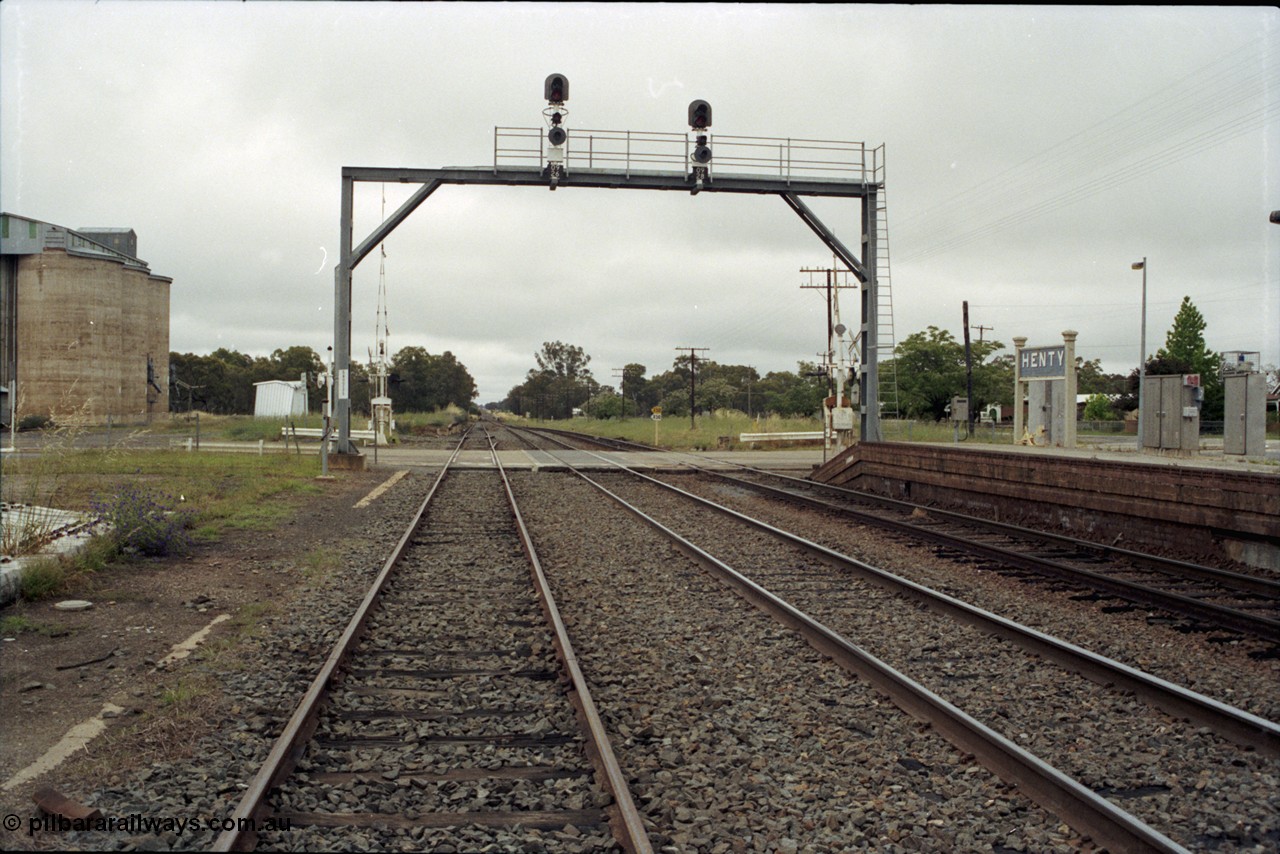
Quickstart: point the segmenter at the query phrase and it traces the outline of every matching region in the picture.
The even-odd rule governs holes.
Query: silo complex
[[[0,214],[0,271],[2,275],[3,317],[0,321],[0,378],[19,420],[30,415],[48,415],[60,424],[117,422],[140,423],[168,411],[169,303],[171,279],[153,274],[145,262],[96,240],[109,232],[132,234],[128,229],[75,230],[10,214]]]

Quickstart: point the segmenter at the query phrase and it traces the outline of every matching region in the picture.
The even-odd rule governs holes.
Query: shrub
[[[33,414],[22,417],[19,421],[18,426],[19,431],[41,430],[49,428],[54,426],[54,422],[50,416],[43,414]]]
[[[1108,397],[1102,394],[1094,394],[1087,399],[1083,414],[1083,420],[1090,421],[1104,421],[1116,419],[1116,414]]]
[[[63,561],[56,556],[35,560],[22,569],[19,578],[19,593],[22,598],[31,601],[41,600],[61,592],[67,580],[67,571]]]
[[[183,553],[190,547],[190,540],[187,530],[187,514],[171,511],[160,496],[132,484],[123,486],[108,498],[93,502],[92,508],[99,520],[107,525],[109,535],[113,538],[122,553],[146,556],[160,556]]]

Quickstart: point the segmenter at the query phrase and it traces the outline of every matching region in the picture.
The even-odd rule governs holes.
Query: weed
[[[30,632],[45,635],[69,634],[70,632],[61,626],[39,622],[22,615],[14,615],[0,618],[0,635],[9,636]]]
[[[121,553],[147,556],[160,556],[185,553],[190,547],[186,514],[172,512],[157,494],[131,483],[120,487],[110,497],[92,503],[93,511],[107,526]]]
[[[302,574],[309,581],[322,581],[326,579],[337,569],[342,565],[338,554],[331,549],[322,547],[313,550],[302,557]]]
[[[259,620],[268,615],[275,613],[277,607],[271,602],[253,602],[245,605],[240,608],[231,621],[231,626],[242,634],[252,634],[256,631]]]
[[[159,695],[159,700],[162,706],[171,707],[184,705],[197,695],[196,689],[189,684],[180,680],[171,688],[164,688]]]
[[[36,553],[52,539],[60,524],[55,516],[39,508],[19,505],[6,507],[0,518],[0,552],[14,556]]]
[[[47,415],[39,414],[23,416],[18,423],[18,430],[24,432],[34,430],[43,430],[51,428],[55,426],[53,419]]]
[[[104,569],[115,561],[120,556],[120,545],[112,536],[96,535],[88,540],[75,554],[72,561],[77,570],[85,572],[96,572]]]
[[[238,420],[225,426],[223,433],[227,439],[237,441],[279,441],[281,437],[281,429],[288,423],[280,419],[254,419],[252,420]]]
[[[24,616],[7,616],[0,619],[0,635],[11,636],[25,632],[36,631],[38,624]]]
[[[22,569],[19,578],[19,594],[28,601],[36,601],[56,595],[63,590],[69,579],[69,573],[63,560],[57,557],[49,557],[34,560]]]

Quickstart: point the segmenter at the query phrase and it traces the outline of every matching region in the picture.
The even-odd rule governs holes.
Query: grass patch
[[[111,537],[98,535],[91,537],[75,555],[70,559],[78,570],[84,572],[99,572],[119,560],[120,552],[118,543]]]
[[[139,677],[154,702],[133,709],[128,719],[120,726],[110,727],[85,750],[79,752],[66,763],[67,774],[118,784],[126,774],[154,764],[179,761],[189,757],[200,739],[213,731],[213,723],[222,717],[217,710],[222,700],[221,690],[210,674],[188,671],[175,685],[164,684],[154,675]]]
[[[304,555],[301,561],[301,570],[304,577],[311,583],[323,582],[342,566],[342,561],[337,552],[330,548],[322,547],[313,550]]]
[[[11,636],[26,632],[36,631],[37,624],[32,620],[24,616],[7,616],[0,619],[0,634],[7,636]]]
[[[43,496],[48,505],[79,512],[97,511],[112,523],[112,530],[94,537],[71,556],[39,558],[25,568],[19,579],[19,594],[26,600],[37,601],[68,592],[82,576],[126,563],[136,554],[181,552],[187,537],[208,543],[217,541],[226,531],[271,531],[295,515],[301,498],[324,493],[324,486],[316,482],[316,460],[289,455],[255,456],[232,454],[110,450],[61,450],[38,457],[6,460],[1,484],[4,500],[32,504],[29,487],[57,483],[56,492]],[[156,535],[146,542],[138,542],[137,535],[149,532]],[[155,542],[166,547],[157,551]],[[125,501],[130,494],[138,500]]]
[[[66,589],[73,574],[63,559],[56,557],[49,557],[34,560],[22,569],[19,576],[18,593],[24,600],[37,601],[55,596]]]
[[[274,614],[277,610],[277,606],[270,602],[254,602],[242,606],[232,618],[230,625],[242,636],[255,634],[262,618]]]
[[[60,626],[39,622],[23,615],[13,615],[0,618],[0,635],[10,637],[25,633],[36,633],[46,635],[54,635],[66,631]]]
[[[428,412],[395,413],[396,429],[398,433],[409,435],[433,435],[442,430],[446,430],[457,424],[465,424],[469,419],[468,413],[455,405],[450,404],[444,408]]]
[[[197,690],[189,684],[179,680],[174,687],[162,689],[158,698],[161,706],[178,706],[188,703],[197,696]]]
[[[21,500],[25,483],[37,478],[59,482],[55,505],[68,510],[88,511],[97,496],[119,491],[122,482],[151,490],[174,501],[174,508],[190,515],[187,523],[202,539],[213,539],[223,529],[260,529],[277,524],[292,511],[294,498],[324,491],[314,480],[319,462],[311,456],[281,455],[264,456],[232,454],[101,450],[78,450],[30,459],[23,458],[5,462],[3,491],[5,500]]]

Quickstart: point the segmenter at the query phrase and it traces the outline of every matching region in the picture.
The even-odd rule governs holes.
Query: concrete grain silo
[[[82,232],[12,214],[0,214],[0,385],[9,390],[19,418],[45,414],[60,423],[144,422],[168,411],[169,301],[172,279],[152,274],[146,263]],[[130,229],[94,229],[96,237],[119,235],[115,242],[136,251],[136,237]]]

